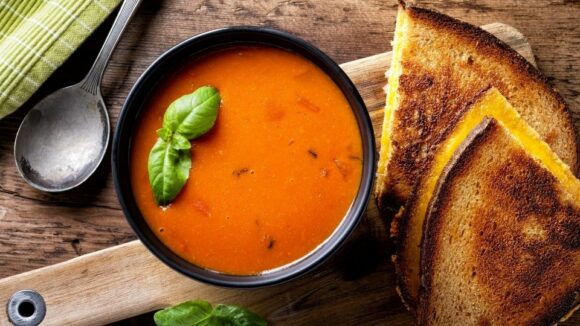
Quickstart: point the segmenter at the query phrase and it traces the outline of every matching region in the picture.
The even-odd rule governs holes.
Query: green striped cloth
[[[122,0],[0,0],[0,119],[18,109],[103,21]]]

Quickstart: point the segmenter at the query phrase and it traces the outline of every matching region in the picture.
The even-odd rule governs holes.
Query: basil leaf
[[[208,320],[212,311],[212,306],[207,302],[199,300],[197,301],[190,301],[168,308],[158,311],[154,315],[154,321],[157,326],[179,326],[208,325]]]
[[[219,325],[248,326],[267,326],[266,320],[254,313],[240,307],[230,305],[218,304],[213,311],[210,320],[210,325]]]
[[[188,150],[191,148],[191,144],[189,140],[182,135],[178,133],[175,133],[172,138],[171,140],[171,144],[175,149],[182,150]]]
[[[156,312],[154,316],[154,320],[157,326],[245,326],[267,326],[268,324],[266,320],[258,315],[248,310],[236,306],[219,304],[213,309],[211,305],[204,301],[199,300],[195,301],[190,301],[168,308]]]
[[[204,134],[212,128],[217,117],[218,110],[221,100],[220,94],[216,88],[209,86],[202,86],[192,93],[183,96],[171,103],[164,116],[163,124],[163,128],[174,131],[186,137],[187,139],[192,140]]]
[[[148,171],[150,183],[152,187],[154,196],[157,203],[162,206],[170,203],[179,193],[187,180],[189,176],[189,171],[191,167],[191,154],[189,150],[180,150],[164,140],[159,138],[150,153],[148,163]]]
[[[167,142],[169,142],[173,134],[174,133],[170,130],[166,128],[160,128],[162,129],[158,129],[156,133],[162,139]]]

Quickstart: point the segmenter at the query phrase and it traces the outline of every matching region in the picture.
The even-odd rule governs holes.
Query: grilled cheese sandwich
[[[394,219],[393,236],[396,240],[396,250],[393,258],[398,274],[399,290],[404,301],[408,307],[414,310],[417,304],[420,282],[420,248],[423,232],[424,219],[436,185],[443,170],[461,144],[475,127],[486,118],[494,118],[498,124],[509,131],[514,140],[527,150],[529,155],[546,167],[566,189],[572,200],[580,202],[580,184],[568,166],[559,159],[546,143],[542,141],[538,133],[525,122],[519,114],[495,88],[491,88],[483,92],[476,98],[471,106],[453,124],[454,128],[447,138],[443,141],[431,161],[429,166],[420,177],[403,211]]]

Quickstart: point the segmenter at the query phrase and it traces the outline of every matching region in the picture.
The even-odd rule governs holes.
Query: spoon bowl
[[[89,178],[97,168],[101,162],[108,146],[110,132],[109,117],[103,100],[99,93],[93,94],[85,90],[81,83],[56,91],[36,104],[24,118],[17,133],[14,150],[16,164],[19,172],[30,185],[40,190],[48,192],[55,192],[66,191],[79,185]]]

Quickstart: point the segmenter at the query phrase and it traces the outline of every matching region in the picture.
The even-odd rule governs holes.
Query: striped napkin
[[[0,0],[0,119],[19,108],[104,20],[122,0]]]

